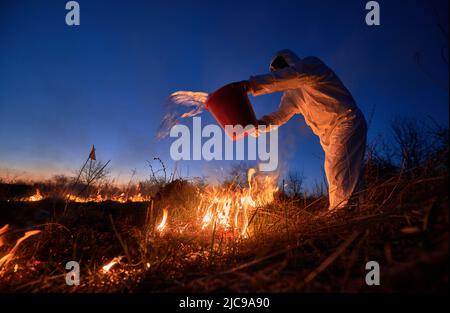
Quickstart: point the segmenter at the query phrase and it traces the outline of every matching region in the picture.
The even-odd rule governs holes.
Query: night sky
[[[0,177],[39,178],[61,173],[70,174],[83,164],[93,143],[97,149],[97,158],[106,161],[111,159],[112,177],[122,181],[128,180],[133,169],[137,169],[137,178],[146,178],[150,172],[145,161],[159,155],[173,169],[169,154],[170,140],[155,141],[154,136],[163,115],[163,107],[168,95],[175,90],[212,91],[230,82],[246,79],[251,75],[267,73],[271,56],[280,49],[289,48],[301,56],[318,56],[335,71],[353,95],[369,123],[369,143],[380,134],[388,135],[390,122],[396,117],[424,119],[432,118],[448,127],[448,65],[441,56],[448,60],[448,40],[438,28],[439,21],[448,33],[448,1],[379,1],[381,8],[381,26],[370,27],[365,24],[365,1],[106,1],[80,0],[81,26],[71,28],[65,24],[65,1],[1,0],[0,5]],[[301,116],[296,116],[280,130],[280,169],[303,171],[309,184],[322,180],[323,153],[318,140],[305,124]],[[177,164],[182,175],[220,177],[232,162],[189,161]],[[271,112],[277,106],[281,94],[250,98],[258,116]]]

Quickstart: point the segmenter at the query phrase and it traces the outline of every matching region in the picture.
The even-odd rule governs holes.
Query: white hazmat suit
[[[283,50],[275,55],[274,59],[281,56],[286,62],[288,66],[277,70],[265,75],[253,76],[249,79],[248,88],[250,93],[255,96],[282,91],[283,95],[278,110],[262,118],[262,122],[267,125],[281,125],[285,123],[295,114],[302,114],[307,124],[320,139],[321,145],[325,152],[325,171],[328,182],[329,198],[329,210],[346,206],[352,195],[361,197],[363,186],[363,164],[366,142],[367,126],[364,116],[357,106],[351,94],[332,70],[316,57],[308,57],[301,59],[289,50]]]

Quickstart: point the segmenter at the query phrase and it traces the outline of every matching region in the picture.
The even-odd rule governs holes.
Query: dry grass
[[[64,201],[48,200],[37,202],[2,202],[0,225],[10,223],[12,230],[6,237],[6,244],[1,248],[2,256],[27,229],[38,229],[43,232],[22,243],[12,261],[0,271],[0,291],[5,292],[229,292],[343,292],[404,291],[440,291],[448,289],[448,174],[412,176],[403,173],[370,185],[367,191],[367,201],[350,209],[341,211],[331,216],[324,214],[326,198],[301,200],[279,199],[270,205],[259,208],[250,220],[253,231],[248,239],[238,238],[218,229],[202,232],[187,222],[194,198],[189,184],[167,188],[152,203],[72,203],[67,214],[63,214]],[[382,281],[381,286],[369,287],[365,285],[365,263],[371,260],[380,262]],[[67,286],[65,282],[65,263],[72,260],[79,261],[81,268],[81,286]],[[169,228],[161,234],[154,227],[161,219],[162,209],[166,204],[175,201],[182,209],[171,213]],[[101,267],[117,256],[124,257],[108,273],[103,272]],[[186,195],[180,194],[180,190],[186,190]]]

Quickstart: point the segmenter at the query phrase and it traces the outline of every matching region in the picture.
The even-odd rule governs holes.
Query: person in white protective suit
[[[325,153],[325,171],[328,183],[329,197],[329,211],[347,206],[351,198],[361,200],[363,196],[363,164],[366,144],[367,126],[364,116],[357,106],[351,94],[332,70],[317,57],[306,57],[301,59],[290,50],[282,50],[275,55],[270,64],[270,74],[253,76],[247,81],[242,82],[245,87],[253,96],[257,96],[275,92],[283,92],[281,102],[277,111],[262,117],[258,124],[265,125],[270,132],[270,125],[283,125],[295,114],[302,114],[307,124],[320,139],[321,145]]]

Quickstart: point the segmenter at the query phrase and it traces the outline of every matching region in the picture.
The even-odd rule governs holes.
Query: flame
[[[202,229],[204,229],[212,222],[213,218],[213,213],[210,211],[208,211],[204,216],[202,221],[203,225],[202,223]]]
[[[276,185],[277,176],[265,176],[255,177],[256,171],[254,168],[250,168],[247,173],[247,188],[238,188],[225,190],[221,188],[212,188],[203,198],[197,210],[201,216],[201,229],[204,230],[210,226],[215,225],[227,231],[235,231],[239,235],[244,238],[248,236],[249,229],[249,216],[260,206],[271,203],[274,198],[273,194],[279,189]]]
[[[123,257],[121,256],[120,256],[113,258],[111,261],[102,267],[102,271],[105,273],[109,272],[112,267],[116,264],[120,263],[120,262]]]
[[[252,181],[252,179],[254,175],[256,172],[257,171],[253,168],[249,168],[247,174],[247,179],[249,190],[249,194],[251,193]]]
[[[128,201],[133,202],[140,202],[147,201],[149,200],[145,198],[140,194],[142,193],[138,193],[138,194],[131,196],[128,198]]]
[[[85,203],[92,202],[97,202],[112,201],[121,203],[132,202],[146,202],[151,200],[151,197],[142,196],[142,194],[138,193],[134,195],[128,196],[123,192],[119,195],[107,196],[100,195],[99,191],[96,195],[92,195],[87,197],[82,197],[71,194],[66,194],[66,199],[71,202]]]
[[[42,195],[39,189],[36,189],[36,190],[35,194],[29,197],[28,200],[29,201],[33,202],[38,201],[44,200],[43,199],[44,197]]]
[[[163,211],[163,215],[162,219],[160,223],[157,227],[157,229],[159,232],[163,232],[166,227],[167,217],[168,217],[168,213],[167,209],[164,209]]]
[[[147,202],[152,200],[151,196],[143,196],[139,190],[136,194],[128,195],[128,193],[122,192],[120,194],[110,195],[102,194],[100,189],[94,194],[92,194],[86,197],[82,197],[71,193],[64,194],[67,201],[80,203],[97,202],[111,201],[123,203],[130,202]],[[35,194],[29,197],[21,199],[21,201],[26,201],[31,202],[43,200],[45,198],[39,189],[36,189]]]
[[[1,248],[4,244],[4,235],[8,232],[9,228],[9,225],[8,224],[4,225],[1,229],[0,227],[0,246]]]
[[[30,237],[38,234],[42,232],[39,230],[32,230],[26,232],[23,237],[19,238],[16,242],[13,248],[5,255],[0,259],[0,268],[7,265],[12,259],[14,256],[20,244],[25,240]],[[9,228],[4,229],[9,225],[5,225],[0,231],[0,235],[4,234],[4,233]]]
[[[244,238],[250,236],[253,230],[250,224],[259,207],[272,203],[274,199],[274,193],[278,190],[277,183],[278,176],[274,175],[262,175],[254,168],[249,168],[247,172],[247,183],[244,187],[233,184],[228,188],[216,186],[209,186],[201,190],[201,201],[197,208],[197,218],[195,223],[204,231],[211,229],[216,229],[229,232],[233,235],[237,235]],[[152,196],[143,196],[139,188],[134,193],[129,195],[128,192],[117,192],[114,194],[108,194],[107,190],[103,191],[100,189],[95,193],[86,197],[69,193],[65,195],[67,201],[79,203],[113,201],[121,203],[134,202],[147,202],[152,200]],[[156,227],[156,231],[163,232],[167,227],[168,212],[166,207],[160,222]],[[37,188],[36,194],[26,199],[26,201],[38,201],[44,198]],[[0,235],[0,247],[2,243]],[[180,229],[180,233],[185,231]]]

